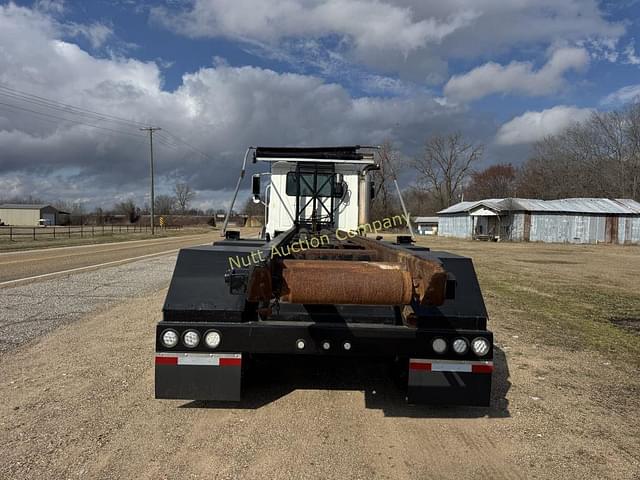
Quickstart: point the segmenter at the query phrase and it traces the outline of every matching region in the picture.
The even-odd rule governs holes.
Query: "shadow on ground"
[[[491,401],[489,407],[414,405],[406,404],[406,380],[402,381],[396,372],[393,362],[377,359],[347,358],[297,357],[293,363],[290,358],[274,357],[257,359],[251,363],[243,378],[243,401],[237,402],[195,401],[182,405],[182,408],[253,409],[265,406],[298,389],[315,390],[347,390],[364,392],[365,408],[378,409],[383,411],[385,416],[393,417],[442,418],[468,418],[487,417],[498,418],[509,417],[507,393],[510,387],[508,364],[504,352],[495,346],[494,353],[494,369],[492,381]]]

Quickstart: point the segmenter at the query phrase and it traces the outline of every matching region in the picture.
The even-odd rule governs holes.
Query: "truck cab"
[[[369,222],[369,207],[372,196],[372,183],[370,179],[370,172],[378,168],[372,152],[356,153],[353,147],[313,148],[257,148],[254,154],[254,162],[266,162],[269,166],[269,173],[254,175],[252,189],[254,201],[264,203],[266,207],[266,224],[264,234],[265,238],[274,238],[277,234],[287,231],[297,224],[313,227],[340,229],[346,231],[357,230],[358,226]],[[268,183],[263,189],[261,179],[268,177]]]

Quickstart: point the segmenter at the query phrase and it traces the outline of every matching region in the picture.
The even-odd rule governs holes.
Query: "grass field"
[[[523,330],[540,342],[572,350],[594,350],[623,362],[640,366],[640,247],[609,245],[571,245],[528,243],[496,243],[459,240],[436,237],[420,237],[418,243],[436,250],[445,250],[472,257],[492,321],[499,322],[503,329],[514,335]]]
[[[50,235],[39,237],[35,241],[28,237],[19,237],[18,240],[10,241],[8,236],[0,236],[0,251],[11,251],[65,246],[85,245],[147,239],[154,238],[160,238],[199,234],[215,231],[217,229],[210,227],[186,227],[179,230],[169,230],[157,229],[155,236],[148,232],[113,233],[107,232],[103,235],[96,233],[95,237],[88,234],[81,238],[79,232],[74,232],[71,237],[54,238]]]

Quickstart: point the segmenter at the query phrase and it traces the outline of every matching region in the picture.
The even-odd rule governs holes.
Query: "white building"
[[[416,227],[416,233],[420,235],[437,235],[438,231],[438,222],[439,220],[437,216],[425,216],[423,217],[416,217],[412,220]]]
[[[68,219],[68,213],[62,212],[50,205],[42,204],[2,204],[0,207],[0,224],[8,225],[23,226],[54,225],[61,224],[64,220]]]

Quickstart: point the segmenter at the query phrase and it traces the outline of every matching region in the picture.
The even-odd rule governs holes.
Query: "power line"
[[[88,123],[75,120],[47,113],[34,110],[3,102],[0,102],[0,105],[14,109],[23,111],[37,115],[52,118],[63,121],[76,124],[90,127],[130,136],[140,139],[140,135],[129,132],[123,131]]]
[[[186,141],[182,139],[176,135],[169,132],[165,132],[168,136],[177,140],[184,145],[191,149],[196,153],[200,155],[207,160],[213,161],[212,160],[207,154],[206,154],[197,148]]]
[[[77,115],[92,116],[98,119],[124,123],[131,126],[140,127],[146,126],[147,124],[133,120],[84,108],[61,102],[26,92],[9,87],[4,84],[0,83],[0,94],[49,108]]]
[[[139,138],[137,134],[89,122],[112,122],[121,126],[140,128],[148,128],[148,124],[85,108],[58,101],[16,89],[0,82],[0,99],[16,102],[25,102],[33,107],[29,108],[12,103],[0,102],[5,107],[19,110],[36,115],[111,132],[132,137]],[[162,134],[156,134],[156,141],[166,147],[179,152],[185,147],[207,160],[213,161],[208,155],[182,138],[165,130]],[[62,116],[51,113],[32,109],[34,108],[48,109],[66,116]],[[77,116],[77,120],[72,119],[67,116]]]

